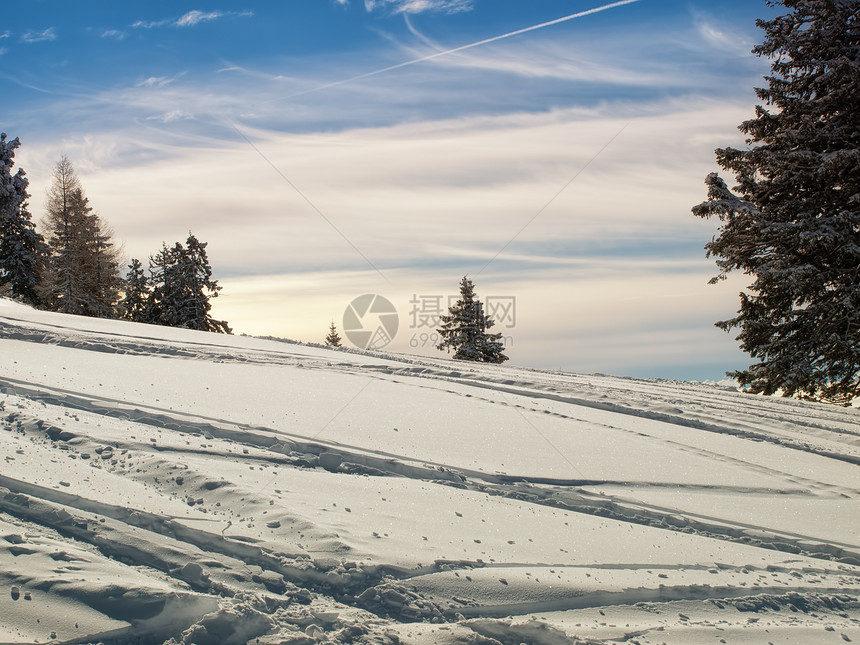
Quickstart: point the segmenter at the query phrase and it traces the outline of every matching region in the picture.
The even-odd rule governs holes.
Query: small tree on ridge
[[[436,349],[454,350],[453,359],[494,363],[501,363],[509,359],[503,352],[504,347],[499,341],[502,333],[488,333],[487,331],[495,324],[493,320],[484,314],[482,302],[476,298],[472,281],[464,276],[460,284],[460,299],[449,308],[449,314],[441,316],[442,327],[437,330],[443,340]]]
[[[338,333],[334,322],[332,321],[330,325],[330,329],[325,339],[325,345],[332,347],[342,347],[342,340]]]

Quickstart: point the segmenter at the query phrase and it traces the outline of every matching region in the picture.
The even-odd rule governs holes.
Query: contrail
[[[542,23],[454,48],[442,51],[346,79],[330,83],[292,94],[289,98],[295,97],[311,93],[376,76],[388,72],[473,48],[522,34],[558,24],[639,1],[637,0],[621,0],[609,4],[583,11]]]

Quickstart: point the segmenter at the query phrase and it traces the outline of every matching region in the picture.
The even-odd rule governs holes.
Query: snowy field
[[[860,410],[743,395],[714,385],[567,374],[355,352],[46,313],[0,300],[0,643],[84,643],[309,644],[318,643],[559,645],[569,643],[860,643]]]

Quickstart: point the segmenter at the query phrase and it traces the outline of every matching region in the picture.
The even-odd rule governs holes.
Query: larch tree
[[[121,282],[118,254],[109,228],[93,210],[69,159],[64,154],[54,169],[52,185],[48,192],[47,213],[44,223],[48,236],[49,257],[42,286],[42,301],[47,308],[65,313],[105,317],[115,317]]]
[[[460,299],[449,308],[449,314],[441,316],[442,327],[437,330],[442,340],[437,349],[454,350],[453,359],[494,363],[501,363],[509,359],[503,352],[505,347],[499,341],[502,333],[491,333],[487,331],[496,323],[484,313],[482,302],[476,297],[473,282],[464,276],[460,284]]]
[[[38,303],[38,283],[41,264],[45,253],[44,239],[36,230],[27,206],[29,181],[20,167],[13,175],[14,154],[20,143],[18,138],[7,141],[7,133],[0,133],[0,295],[7,294],[33,305]]]
[[[113,241],[113,233],[110,227],[94,213],[87,220],[86,240],[87,258],[86,281],[88,302],[86,315],[108,318],[116,318],[119,313],[119,303],[123,282],[119,268],[119,252]]]
[[[85,219],[90,209],[83,195],[79,181],[68,157],[63,156],[54,168],[53,181],[47,195],[47,214],[44,222],[50,254],[42,287],[43,291],[42,300],[46,308],[67,313],[82,313],[85,297],[81,241],[84,237]]]
[[[737,269],[755,278],[741,298],[738,316],[715,324],[726,331],[737,328],[742,349],[759,362],[731,374],[752,393],[795,395],[846,404],[860,395],[860,99],[860,3],[856,0],[784,0],[767,4],[785,6],[789,12],[770,21],[757,20],[766,37],[752,52],[773,60],[766,88],[755,89],[762,104],[755,107],[755,117],[738,126],[747,137],[748,149],[723,148],[716,151],[717,163],[735,176],[738,185],[731,190],[716,172],[707,176],[708,200],[692,209],[698,217],[718,217],[720,224],[719,235],[706,245],[707,256],[715,256],[719,272],[712,284]]]

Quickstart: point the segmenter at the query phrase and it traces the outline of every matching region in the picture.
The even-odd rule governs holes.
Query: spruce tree
[[[0,221],[0,293],[6,290],[14,297],[32,305],[39,305],[38,285],[38,277],[46,251],[44,239],[36,230],[25,203],[15,215]]]
[[[336,327],[334,322],[332,321],[330,325],[330,329],[325,339],[325,345],[332,347],[342,347],[342,340],[338,334]]]
[[[214,320],[209,314],[211,307],[210,299],[217,297],[222,288],[212,277],[212,271],[206,251],[207,243],[201,242],[190,232],[185,245],[178,255],[180,288],[181,298],[178,306],[181,322],[180,326],[192,329],[222,333],[232,333],[227,321]]]
[[[21,145],[18,137],[8,142],[6,133],[0,133],[0,295],[5,293],[31,304],[38,304],[38,276],[42,260],[45,253],[44,239],[36,230],[27,207],[28,194],[27,190],[29,182],[23,170],[19,168],[13,176],[12,172],[15,149]]]
[[[738,126],[747,136],[748,149],[722,148],[715,152],[720,167],[733,173],[738,184],[732,191],[715,172],[707,177],[708,200],[692,209],[695,216],[720,218],[720,233],[705,247],[709,256],[715,256],[720,272],[711,282],[720,280],[737,269],[754,277],[736,317],[715,324],[726,331],[737,328],[742,349],[760,362],[731,374],[752,393],[799,395],[845,404],[860,395],[860,101],[860,31],[857,0],[782,0],[789,13],[772,20],[756,22],[765,32],[764,42],[752,51],[773,60],[766,88],[755,89],[763,105],[756,106],[756,116]]]
[[[20,141],[17,137],[11,140],[7,140],[7,134],[3,131],[0,135],[0,221],[17,213],[29,197],[27,190],[29,182],[23,169],[19,169],[13,174],[15,150],[20,146]]]
[[[145,321],[162,325],[229,334],[231,330],[227,322],[213,319],[209,314],[211,307],[210,299],[216,297],[221,289],[216,280],[212,280],[212,271],[206,251],[207,243],[201,242],[190,232],[185,246],[177,242],[171,249],[163,244],[162,251],[150,259],[150,289],[144,316]]]
[[[493,320],[485,315],[481,301],[475,297],[473,282],[464,276],[460,284],[460,299],[449,308],[449,314],[441,316],[442,327],[437,330],[443,341],[436,347],[439,349],[454,350],[454,359],[495,363],[501,363],[509,359],[503,352],[504,347],[499,341],[502,333],[488,333],[487,331],[495,324]]]
[[[129,270],[124,281],[124,297],[120,304],[123,319],[139,322],[146,322],[147,302],[149,294],[149,284],[140,260],[133,259],[128,266]]]
[[[176,283],[177,246],[181,251],[181,246],[177,243],[173,249],[169,248],[163,242],[162,249],[156,255],[149,258],[149,287],[146,305],[142,321],[167,326],[179,326],[179,319],[173,304],[177,298],[174,292]]]

